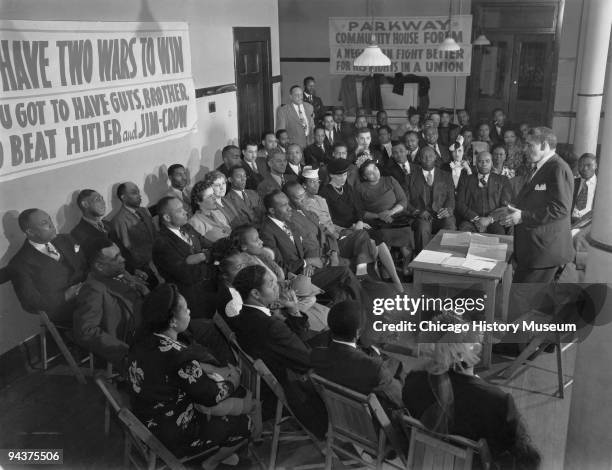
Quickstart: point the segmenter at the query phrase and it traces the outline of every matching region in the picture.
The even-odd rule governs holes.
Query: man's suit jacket
[[[123,358],[128,352],[133,334],[141,323],[141,312],[144,290],[138,290],[121,281],[91,272],[80,290],[76,303],[73,319],[73,328],[75,339],[81,346],[99,356],[116,364],[120,364]]]
[[[303,375],[310,367],[309,358],[309,348],[299,338],[296,334],[291,331],[284,321],[274,317],[269,317],[259,309],[247,306],[243,306],[239,315],[233,319],[232,323],[238,342],[247,354],[257,359],[262,359],[282,385],[286,385],[288,381],[288,369]]]
[[[514,205],[522,211],[522,222],[514,227],[514,252],[519,265],[529,268],[548,268],[562,265],[572,260],[574,255],[570,227],[572,200],[574,180],[571,170],[565,161],[559,156],[555,154],[525,183],[514,201]]]
[[[327,164],[331,158],[332,154],[333,147],[329,145],[325,141],[324,146],[324,150],[315,143],[311,144],[305,148],[304,153],[304,160],[306,165],[312,166],[316,168],[321,164]]]
[[[308,136],[306,136],[297,112],[292,103],[286,104],[279,107],[277,111],[276,130],[285,129],[289,136],[290,141],[299,145],[304,148],[313,141],[314,129],[314,111],[312,105],[304,101],[303,105],[305,116],[308,122]]]
[[[257,192],[249,189],[244,190],[245,199],[243,199],[236,191],[229,189],[224,199],[230,201],[243,218],[246,218],[250,224],[259,224],[264,210],[262,200]]]
[[[214,301],[212,307],[208,301],[210,292],[215,289],[212,283],[212,270],[208,262],[202,262],[198,264],[187,264],[186,260],[188,256],[198,253],[211,246],[209,242],[187,223],[184,227],[193,243],[190,245],[163,225],[153,247],[153,260],[163,278],[169,283],[174,283],[185,298],[193,316],[212,316],[214,312]]]
[[[293,170],[289,164],[288,163],[284,174],[285,176],[286,181],[287,181],[287,177],[294,178],[297,180],[299,175]],[[300,170],[300,174],[303,169],[304,165],[303,164],[299,164]]]
[[[71,230],[70,234],[76,243],[83,246],[86,243],[100,238],[104,238],[108,239],[110,234],[111,228],[109,221],[101,220],[105,228],[105,232],[95,227],[84,219],[82,217],[78,224]]]
[[[323,113],[323,104],[321,98],[315,95],[310,95],[310,98],[305,92],[303,99],[305,103],[309,103],[313,108],[314,114],[314,118],[317,123],[320,121]]]
[[[130,269],[147,267],[152,258],[152,252],[153,244],[157,234],[152,218],[148,210],[144,207],[140,207],[136,209],[141,218],[134,214],[123,205],[110,222],[112,230],[111,237],[121,249],[127,265]]]
[[[449,151],[447,147],[443,145],[439,142],[437,142],[438,148],[439,151],[435,153],[439,156],[436,160],[436,167],[440,167],[444,164],[449,162],[452,158]],[[424,141],[420,148],[428,146]]]
[[[273,250],[275,256],[275,260],[287,271],[297,274],[302,272],[304,265],[304,259],[310,256],[318,256],[319,254],[306,249],[303,244],[298,231],[291,224],[287,224],[292,233],[294,238],[294,242],[292,242],[288,235],[267,216],[263,220],[260,232],[260,236],[265,246]]]
[[[66,289],[85,280],[86,274],[86,264],[80,248],[68,234],[59,234],[51,242],[60,254],[59,262],[35,249],[27,239],[19,250],[9,262],[8,266],[15,292],[24,310],[33,313],[44,309],[52,321],[71,322],[74,305],[73,301],[66,302],[65,297]]]
[[[392,153],[388,152],[386,147],[384,145],[380,144],[379,144],[377,148],[378,152],[380,152],[380,162],[383,166],[384,165],[392,159]]]
[[[327,129],[326,131],[325,142],[325,146],[331,149],[333,154],[333,147],[336,142],[343,142],[343,138],[342,133],[338,131],[337,132],[335,128],[330,132],[332,132],[331,139],[327,136]]]
[[[452,214],[455,208],[454,186],[450,174],[441,170],[437,167],[434,172],[432,207],[435,211],[445,207]],[[421,211],[426,210],[425,195],[428,187],[421,167],[415,171],[412,179],[408,199],[409,211],[417,209]]]
[[[479,173],[474,173],[471,175],[462,175],[460,179],[457,191],[456,204],[456,213],[458,217],[458,221],[469,221],[477,216],[488,216],[490,212],[500,207],[505,206],[512,200],[512,190],[507,177],[491,173],[489,175],[486,191],[486,196],[488,211],[483,211],[483,193],[482,188],[479,188]]]
[[[257,171],[255,171],[250,167],[248,163],[243,160],[243,166],[245,170],[247,178],[246,189],[256,190],[258,185],[264,178],[268,171],[267,163],[263,160],[263,165],[265,166],[264,173],[262,173],[261,164],[256,157],[255,164]]]
[[[277,189],[279,190],[282,189],[280,184],[269,174],[263,180],[257,187],[257,191],[262,199],[268,194]],[[298,179],[292,174],[285,174],[284,177],[285,183]]]
[[[409,163],[410,170],[410,174],[406,174],[404,170],[400,166],[394,159],[389,159],[386,164],[382,168],[380,173],[384,176],[391,176],[395,178],[404,190],[408,197],[411,181],[416,172],[421,171],[421,167],[410,162]]]
[[[386,367],[381,357],[372,357],[361,350],[348,345],[332,341],[328,347],[315,348],[311,351],[310,360],[315,373],[325,378],[357,392],[364,394],[375,393],[395,407],[403,407],[402,398],[402,387],[399,381],[393,378],[392,374]]]

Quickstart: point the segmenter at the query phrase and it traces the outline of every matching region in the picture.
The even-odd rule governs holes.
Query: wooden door
[[[238,135],[241,142],[249,138],[259,141],[262,133],[266,130],[273,130],[272,91],[270,28],[261,28],[235,27],[234,32],[235,60],[235,70],[237,93],[238,115]]]
[[[552,57],[554,44],[552,34],[517,34],[514,38],[514,50],[512,72],[512,77],[509,96],[509,114],[515,122],[526,122],[532,125],[544,125],[548,123],[547,109],[549,109],[550,89],[552,78]]]

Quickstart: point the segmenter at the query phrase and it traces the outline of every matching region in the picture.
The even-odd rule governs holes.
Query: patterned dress
[[[231,416],[207,416],[196,409],[195,404],[212,407],[231,396],[245,395],[243,389],[234,390],[233,384],[216,373],[207,374],[203,371],[202,363],[217,365],[216,360],[200,344],[173,340],[165,335],[155,333],[144,338],[132,347],[129,357],[129,379],[131,384],[132,404],[134,413],[160,441],[178,456],[196,454],[216,445],[230,447],[249,437],[251,422],[247,415]]]

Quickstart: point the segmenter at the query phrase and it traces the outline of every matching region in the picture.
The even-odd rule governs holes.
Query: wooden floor
[[[13,448],[39,449],[44,448],[62,448],[64,452],[64,469],[113,469],[122,467],[122,442],[118,426],[114,423],[109,438],[103,436],[103,398],[90,378],[86,385],[80,385],[70,376],[64,375],[66,368],[60,365],[46,373],[34,372],[0,391],[0,449]],[[564,451],[571,396],[571,386],[566,389],[565,400],[554,397],[557,382],[555,354],[543,354],[521,374],[505,385],[495,381],[515,397],[517,405],[524,418],[530,435],[543,457],[542,470],[555,470],[563,468]],[[282,444],[277,465],[277,469],[307,470],[322,467],[323,457],[314,446],[303,441]],[[572,375],[576,348],[572,347],[564,352],[564,366],[568,377]],[[254,449],[266,459],[270,442],[269,439]],[[23,469],[28,467],[4,465],[4,469],[16,468]],[[250,466],[238,466],[242,470]]]

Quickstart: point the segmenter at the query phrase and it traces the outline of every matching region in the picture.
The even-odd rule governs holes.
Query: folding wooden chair
[[[167,468],[174,470],[186,470],[184,463],[195,459],[208,457],[217,451],[219,447],[214,447],[204,452],[179,459],[162,444],[134,414],[127,407],[122,407],[116,397],[102,377],[97,377],[95,381],[109,404],[116,413],[125,435],[124,448],[124,468],[129,468],[131,463],[136,469],[159,470]]]
[[[49,332],[60,350],[61,353],[67,362],[71,370],[79,383],[83,384],[87,383],[85,377],[77,362],[69,350],[64,340],[57,329],[59,328],[68,330],[68,328],[55,325],[49,318],[46,312],[42,311],[37,311],[41,321],[40,327],[41,355],[42,368],[45,372],[47,370],[49,362],[59,356],[57,355],[51,358],[47,357],[46,333]],[[93,358],[90,354],[85,360],[90,360],[90,367],[93,368]]]
[[[368,467],[382,469],[387,451],[393,448],[404,465],[406,460],[394,430],[387,415],[374,394],[365,395],[354,391],[335,383],[311,372],[310,378],[325,404],[328,414],[327,450],[326,455],[326,469],[331,470],[334,453],[353,459],[357,459]],[[340,444],[348,443],[361,448],[375,458],[375,462],[366,461],[358,452],[351,452]],[[386,464],[396,468],[404,468],[386,460]]]
[[[402,418],[402,426],[410,440],[406,469],[413,470],[436,470],[442,468],[446,470],[471,470],[475,452],[479,454],[481,465],[484,470],[491,468],[491,458],[486,440],[481,439],[477,442],[460,436],[439,434],[429,430],[419,421],[405,414]]]

